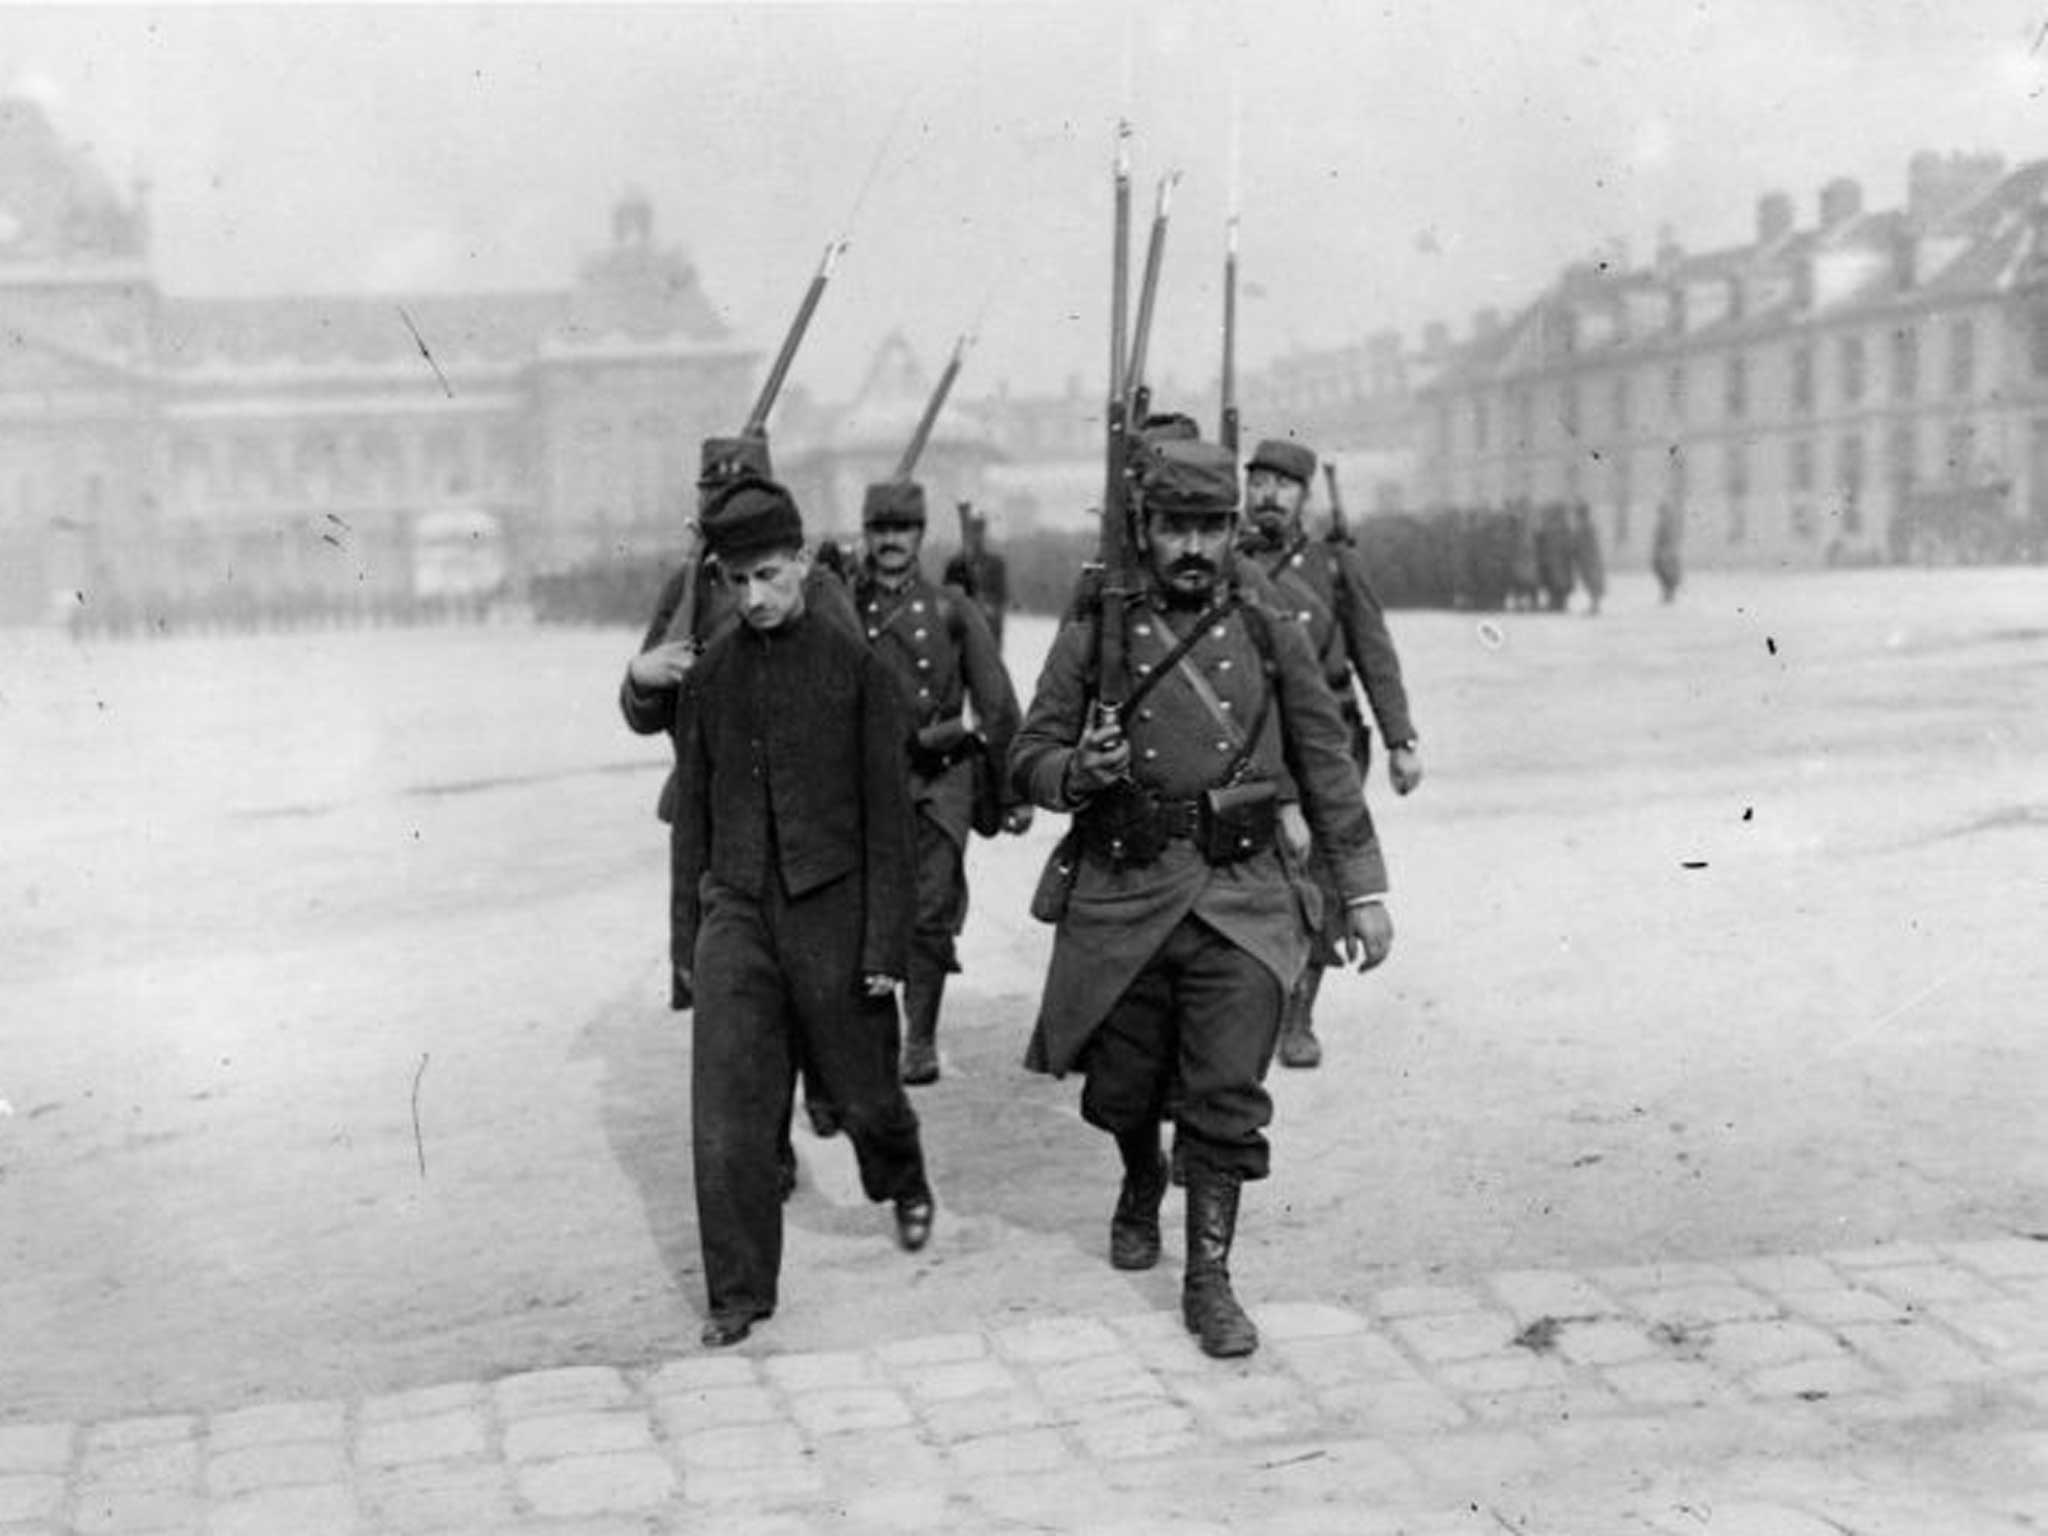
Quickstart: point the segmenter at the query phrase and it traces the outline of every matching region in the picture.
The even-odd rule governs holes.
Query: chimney
[[[1659,226],[1654,264],[1660,272],[1667,272],[1683,257],[1683,249],[1677,240],[1674,228],[1668,223]]]
[[[1759,198],[1756,208],[1756,242],[1759,247],[1772,246],[1789,234],[1794,226],[1794,210],[1791,198],[1783,192],[1774,191]]]
[[[1838,177],[1824,185],[1819,196],[1819,222],[1823,228],[1831,228],[1860,214],[1862,210],[1862,190],[1859,183],[1850,178]]]

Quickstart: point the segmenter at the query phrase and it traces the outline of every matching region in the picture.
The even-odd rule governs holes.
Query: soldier
[[[1000,655],[1008,598],[1007,566],[1002,556],[987,546],[987,516],[963,500],[958,506],[963,547],[947,561],[942,577],[943,583],[956,586],[973,598],[982,611],[992,638]]]
[[[927,517],[923,487],[915,480],[897,479],[867,486],[863,508],[865,556],[854,582],[854,605],[867,641],[897,681],[911,726],[910,787],[916,811],[916,912],[905,995],[904,1083],[925,1086],[941,1075],[935,1036],[946,977],[959,969],[955,942],[964,925],[968,899],[964,857],[974,811],[977,755],[998,768],[1001,829],[1015,834],[1028,830],[1033,814],[999,772],[1018,721],[1017,699],[979,606],[962,592],[927,581],[919,564]]]
[[[1652,568],[1661,590],[1661,599],[1666,605],[1674,601],[1682,576],[1680,550],[1682,535],[1682,519],[1678,508],[1669,502],[1659,502],[1656,511],[1652,553]]]
[[[1404,797],[1419,785],[1424,775],[1399,663],[1379,600],[1355,551],[1345,544],[1310,540],[1304,524],[1304,507],[1318,460],[1310,449],[1292,441],[1269,439],[1259,442],[1246,468],[1249,523],[1242,549],[1271,582],[1275,606],[1301,624],[1345,719],[1361,783],[1369,766],[1371,735],[1360,713],[1352,680],[1357,675],[1388,748],[1389,782]],[[1316,849],[1310,866],[1326,896],[1325,920],[1309,964],[1289,998],[1280,1036],[1279,1059],[1290,1068],[1314,1068],[1322,1056],[1313,1028],[1313,1008],[1325,968],[1338,961],[1343,928],[1342,909],[1335,903],[1334,872]]]
[[[1572,559],[1574,575],[1587,592],[1590,615],[1598,615],[1606,586],[1604,557],[1597,526],[1593,521],[1588,504],[1582,500],[1575,503],[1572,510]]]
[[[784,488],[750,476],[723,488],[704,513],[705,544],[720,563],[742,621],[716,638],[682,680],[673,834],[685,984],[693,989],[692,1144],[700,1235],[709,1305],[702,1342],[713,1347],[736,1343],[776,1308],[782,1241],[782,1210],[776,1194],[778,1140],[788,1123],[796,1062],[815,1076],[854,1148],[867,1198],[893,1202],[899,1244],[914,1252],[928,1241],[935,1210],[914,1112],[898,1079],[897,988],[908,969],[914,819],[906,789],[901,709],[896,687],[869,648],[808,609],[801,516]]]
[[[1168,1088],[1178,1078],[1177,1132],[1186,1160],[1187,1240],[1182,1319],[1211,1356],[1245,1355],[1257,1347],[1257,1332],[1232,1293],[1228,1269],[1243,1182],[1268,1175],[1271,1101],[1264,1087],[1286,995],[1307,960],[1307,912],[1318,900],[1275,833],[1279,801],[1296,795],[1335,871],[1346,914],[1346,950],[1367,967],[1384,959],[1391,941],[1383,866],[1340,715],[1305,635],[1225,576],[1237,517],[1238,475],[1227,449],[1184,440],[1146,446],[1138,482],[1146,575],[1126,631],[1133,686],[1116,718],[1099,716],[1098,632],[1124,613],[1105,596],[1060,627],[1010,758],[1011,776],[1035,803],[1076,818],[1036,915],[1058,922],[1052,959],[1026,1066],[1055,1075],[1083,1071],[1082,1118],[1116,1138],[1125,1173],[1110,1228],[1110,1262],[1120,1269],[1150,1269],[1160,1258],[1159,1210],[1169,1180],[1159,1126]]]

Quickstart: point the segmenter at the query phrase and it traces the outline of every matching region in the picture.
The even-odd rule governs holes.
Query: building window
[[[1800,494],[1806,494],[1812,492],[1814,476],[1814,458],[1813,445],[1810,440],[1801,439],[1793,441],[1789,446],[1788,479],[1793,492]]]
[[[1947,431],[1944,450],[1945,468],[1948,479],[1955,484],[1966,484],[1971,481],[1976,457],[1976,428],[1972,422],[1959,421],[1950,425]]]
[[[1841,339],[1839,355],[1842,399],[1852,403],[1860,401],[1864,396],[1866,377],[1866,362],[1864,342],[1862,336],[1846,336]]]
[[[1612,421],[1615,432],[1619,435],[1626,435],[1630,430],[1630,383],[1628,373],[1616,374],[1612,386]]]
[[[1952,395],[1968,395],[1974,390],[1976,366],[1975,326],[1969,318],[1955,320],[1950,327],[1949,350],[1949,384]]]
[[[1738,353],[1727,360],[1725,379],[1725,397],[1726,413],[1730,419],[1739,419],[1745,415],[1747,407],[1748,380],[1746,358]]]
[[[1742,444],[1731,444],[1727,450],[1724,473],[1727,513],[1727,540],[1731,545],[1746,540],[1748,500],[1750,488],[1747,450]]]
[[[1812,412],[1814,404],[1814,365],[1813,350],[1810,345],[1802,344],[1794,348],[1791,357],[1791,396],[1793,410],[1803,414]]]
[[[1670,416],[1675,421],[1683,421],[1686,414],[1686,375],[1684,365],[1680,364],[1670,368],[1667,375],[1667,404]]]
[[[1837,486],[1841,501],[1843,531],[1852,534],[1860,532],[1862,525],[1861,503],[1864,479],[1863,446],[1861,436],[1850,433],[1839,441],[1837,449]]]
[[[1890,429],[1887,442],[1887,470],[1896,496],[1902,499],[1917,483],[1917,457],[1914,425],[1910,422],[1899,422]]]
[[[1917,391],[1919,359],[1917,329],[1905,325],[1892,333],[1892,393],[1894,398],[1911,399]]]

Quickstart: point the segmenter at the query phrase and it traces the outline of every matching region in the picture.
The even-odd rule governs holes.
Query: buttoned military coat
[[[919,571],[893,592],[864,570],[852,586],[852,611],[866,639],[899,685],[909,732],[961,716],[968,705],[992,761],[1004,764],[1019,721],[1019,705],[997,645],[977,604],[962,591],[932,583]],[[973,763],[964,760],[936,775],[912,774],[912,802],[960,847],[966,847],[973,817]],[[1005,775],[1001,799],[1006,809],[1017,801]]]
[[[1356,551],[1349,546],[1311,539],[1299,531],[1278,550],[1255,556],[1271,587],[1274,605],[1306,631],[1326,679],[1341,704],[1353,703],[1351,675],[1357,675],[1384,740],[1392,744],[1416,737],[1399,659],[1385,619],[1384,609]]]
[[[1189,800],[1220,783],[1256,721],[1259,734],[1247,777],[1272,779],[1284,800],[1298,800],[1315,838],[1329,853],[1345,901],[1386,892],[1386,871],[1348,743],[1349,731],[1302,629],[1253,597],[1271,645],[1271,670],[1243,607],[1220,619],[1204,614],[1201,639],[1123,721],[1134,781],[1165,799]],[[1193,914],[1268,967],[1284,992],[1307,965],[1310,933],[1320,917],[1315,891],[1284,841],[1246,860],[1212,866],[1189,839],[1177,837],[1151,865],[1116,868],[1091,854],[1082,857],[1060,922],[1026,1066],[1057,1075],[1072,1069],[1100,1023],[1182,920]],[[1027,799],[1052,811],[1081,811],[1064,793],[1067,771],[1096,694],[1096,613],[1084,612],[1065,622],[1056,636],[1010,755],[1010,775]],[[1135,680],[1162,664],[1194,616],[1172,610],[1155,587],[1128,618],[1128,654]],[[1236,732],[1221,724],[1182,669],[1197,670]]]

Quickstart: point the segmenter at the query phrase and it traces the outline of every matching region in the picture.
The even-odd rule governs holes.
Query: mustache
[[[1176,558],[1168,568],[1169,575],[1193,574],[1215,574],[1219,569],[1218,562],[1199,555],[1190,555]]]

